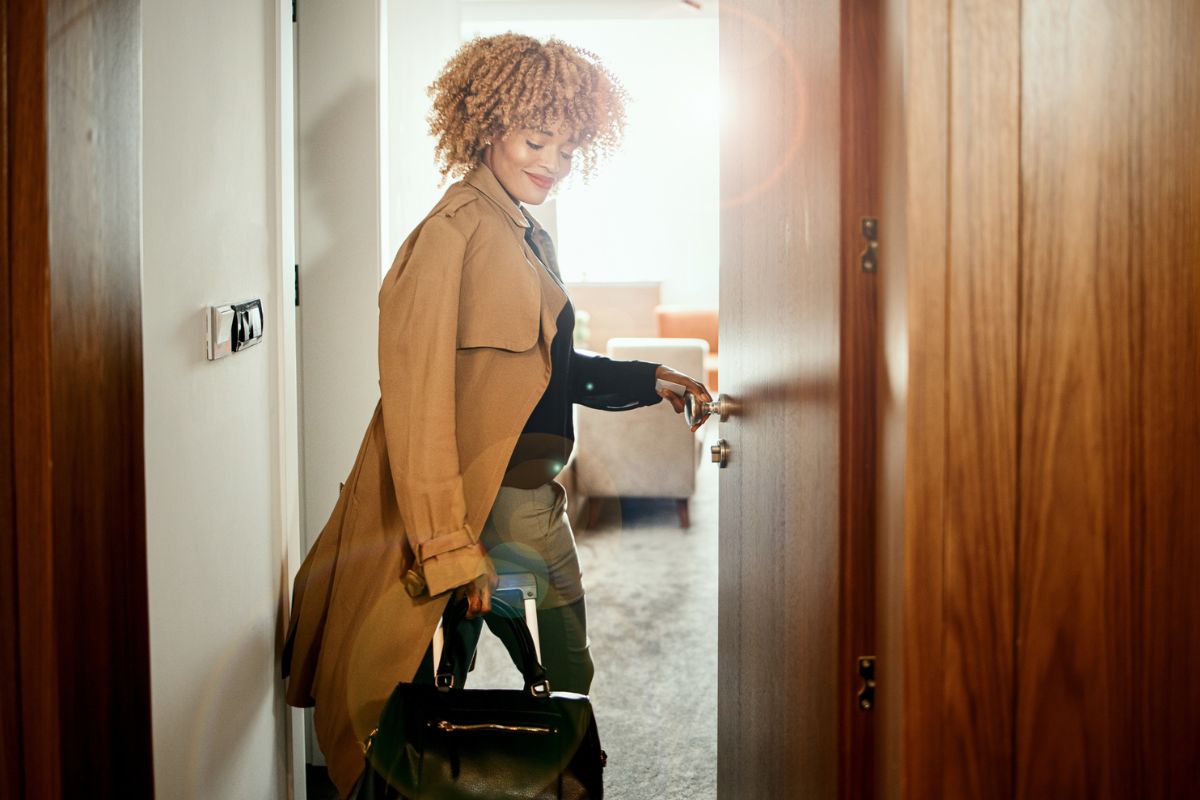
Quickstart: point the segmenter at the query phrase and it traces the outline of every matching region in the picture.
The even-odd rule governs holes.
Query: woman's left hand
[[[694,403],[703,402],[711,402],[712,398],[706,387],[693,378],[663,365],[657,368],[656,373],[657,379],[683,386],[687,392],[693,395]],[[684,397],[673,392],[663,387],[657,393],[669,402],[676,413],[682,413],[685,408]],[[691,427],[691,431],[695,432],[704,422],[700,422]]]
[[[480,541],[476,545],[484,560],[484,573],[461,589],[468,602],[467,619],[472,619],[480,615],[490,613],[492,609],[491,598],[498,585],[498,574],[484,544]]]

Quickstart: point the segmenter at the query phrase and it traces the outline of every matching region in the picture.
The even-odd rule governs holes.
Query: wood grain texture
[[[0,182],[0,327],[0,654],[0,725],[0,742],[11,743],[0,749],[0,797],[22,797],[22,764],[18,605],[17,588],[18,572],[14,485],[15,471],[13,440],[13,377],[12,329],[15,316],[10,283],[12,275],[11,246],[9,235],[9,134],[8,91],[0,91]],[[0,5],[0,66],[7,63],[8,2]],[[7,88],[6,76],[0,71],[0,86]]]
[[[57,681],[56,607],[54,600],[54,539],[52,525],[51,446],[50,311],[46,138],[45,5],[44,0],[15,1],[5,2],[4,124],[8,206],[5,248],[11,295],[12,445],[16,583],[21,734],[22,787],[26,797],[54,799],[60,797],[59,701]]]
[[[947,299],[946,478],[944,543],[943,744],[944,771],[940,797],[1005,798],[1012,796],[1013,620],[1017,485],[1017,311],[1019,280],[1019,190],[1020,4],[1017,0],[952,0],[950,15],[950,81],[949,234]]]
[[[721,472],[718,739],[718,796],[724,800],[785,797],[832,798],[837,794],[838,658],[840,229],[839,10],[836,3],[752,1],[721,6],[721,66],[725,97],[737,99],[722,133],[721,302],[722,388],[739,403],[739,411],[720,427],[732,448],[729,466]]]
[[[861,231],[862,217],[879,217],[880,120],[879,115],[880,0],[841,2],[841,316],[840,503],[838,707],[839,711],[839,798],[873,798],[875,794],[875,732],[878,710],[862,710],[856,701],[862,683],[856,668],[858,656],[876,655],[875,614],[876,485],[878,448],[877,410],[879,345],[878,272],[864,272],[860,262],[866,244]]]
[[[1022,209],[1021,512],[1016,797],[1175,798],[1200,796],[1200,683],[1194,675],[1200,652],[1200,271],[1200,175],[1195,150],[1200,124],[1200,75],[1194,50],[1200,37],[1200,6],[1190,1],[1073,4],[1067,14],[1058,3],[1026,0],[1023,26]]]
[[[63,765],[63,793],[69,797],[153,796],[143,457],[140,256],[140,0],[48,0],[49,225],[51,248],[51,290],[54,533],[60,692],[63,712],[61,750],[72,755]]]
[[[903,664],[900,739],[888,745],[901,753],[903,798],[942,797],[942,773],[945,753],[942,717],[943,685],[944,566],[947,411],[947,298],[949,199],[949,3],[945,0],[909,0],[907,10],[905,149],[906,219],[905,275],[907,351],[888,358],[907,358],[906,426],[903,495],[903,631],[891,634],[902,639]]]
[[[876,483],[876,631],[877,677],[875,783],[877,800],[898,800],[903,794],[903,735],[906,668],[904,654],[905,563],[904,508],[906,441],[909,378],[907,293],[910,267],[908,259],[908,195],[906,113],[907,0],[883,0],[879,13],[879,199],[882,230],[879,280],[879,350],[877,402],[878,448],[878,477]]]

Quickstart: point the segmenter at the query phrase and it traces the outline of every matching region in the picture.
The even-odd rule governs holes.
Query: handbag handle
[[[551,690],[545,671],[538,659],[532,636],[522,614],[514,607],[500,598],[492,596],[492,611],[484,615],[490,628],[500,627],[508,631],[517,644],[521,660],[520,668],[525,682],[525,689],[537,697],[548,697]],[[465,598],[460,601],[450,601],[443,615],[443,628],[445,639],[439,665],[436,672],[436,684],[440,690],[448,690],[454,688],[455,663],[464,665],[469,661],[463,637],[457,635],[460,623],[465,622],[468,604]]]

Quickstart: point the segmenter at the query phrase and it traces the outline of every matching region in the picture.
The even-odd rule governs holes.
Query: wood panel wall
[[[1016,597],[1020,639],[1015,666],[1020,677],[1016,714],[1017,797],[1169,798],[1200,797],[1200,684],[1194,673],[1200,658],[1200,273],[1200,170],[1195,153],[1200,124],[1200,6],[1192,0],[1061,5],[1047,0],[1024,0],[1023,20],[1021,309],[1020,506]]]
[[[907,422],[904,478],[893,475],[881,489],[885,496],[903,482],[904,512],[902,578],[890,580],[891,594],[904,597],[901,721],[887,747],[900,754],[903,796],[1005,798],[1011,795],[1014,618],[1012,597],[1015,551],[1019,237],[1019,191],[1020,13],[1016,0],[911,0],[907,5],[906,163],[905,278],[899,279],[906,294],[907,313]],[[885,531],[891,542],[900,534],[892,523]]]
[[[877,384],[878,476],[876,480],[876,644],[879,690],[877,696],[875,729],[876,757],[873,766],[877,800],[896,800],[902,796],[905,665],[903,653],[904,575],[904,468],[908,444],[904,435],[908,411],[909,370],[906,302],[908,283],[907,133],[906,116],[907,0],[884,0],[879,10],[879,203],[881,223],[881,269],[878,275],[878,345]]]
[[[944,530],[947,463],[947,307],[950,107],[949,98],[950,20],[947,0],[909,0],[903,24],[907,27],[905,125],[906,148],[903,190],[889,185],[887,193],[905,193],[905,279],[906,306],[890,301],[888,330],[903,329],[908,337],[906,351],[888,357],[906,359],[904,399],[907,416],[903,476],[889,475],[882,491],[894,492],[899,481],[903,498],[903,513],[900,576],[891,580],[892,594],[903,602],[902,630],[891,627],[888,634],[903,657],[899,735],[893,730],[887,747],[900,756],[902,796],[909,798],[942,797],[942,770],[946,752],[942,709],[945,682],[943,624],[946,603],[944,583]],[[894,702],[885,677],[891,670],[885,663],[881,667],[881,702]],[[892,542],[898,533],[893,518],[884,530]],[[893,318],[905,312],[908,324],[899,326]],[[892,286],[898,278],[889,272],[885,278]]]
[[[952,0],[950,10],[949,166],[946,361],[946,451],[943,586],[943,755],[945,759],[941,797],[998,798],[1011,796],[1011,770],[1014,624],[1012,593],[1014,575],[1017,487],[1017,319],[1019,276],[1019,194],[1020,8],[1018,0]]]
[[[1200,683],[1190,677],[1200,652],[1200,264],[1200,175],[1193,144],[1200,125],[1200,75],[1193,52],[1200,37],[1200,7],[1189,1],[1060,4],[1041,0],[907,0],[905,193],[908,366],[903,545],[903,723],[884,750],[901,753],[903,797],[1200,797]],[[885,472],[884,498],[897,489],[894,473]],[[898,533],[884,522],[889,547]]]

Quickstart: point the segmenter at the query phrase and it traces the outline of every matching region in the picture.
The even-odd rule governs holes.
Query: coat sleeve
[[[437,215],[425,220],[405,260],[388,273],[380,292],[379,368],[383,423],[396,499],[403,526],[431,596],[470,582],[485,571],[484,557],[475,546],[479,535],[466,524],[466,508],[456,432],[456,352],[461,279],[467,239],[445,216]]]
[[[572,350],[569,369],[570,381],[570,393],[572,402],[601,410],[617,411],[652,405],[663,401],[656,391],[656,372],[659,364],[633,360],[615,360],[596,354]]]

